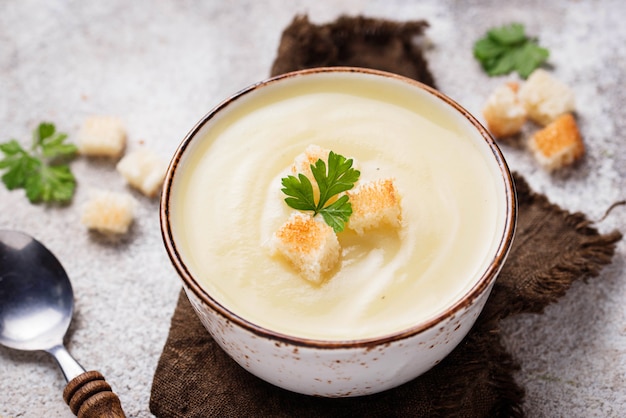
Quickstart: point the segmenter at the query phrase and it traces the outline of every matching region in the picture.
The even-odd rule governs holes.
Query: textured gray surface
[[[331,2],[303,1],[109,1],[105,2],[6,0],[0,2],[0,142],[16,137],[25,143],[39,120],[50,120],[73,138],[86,115],[107,114],[122,117],[129,135],[128,150],[147,145],[168,159],[184,135],[202,115],[221,100],[241,88],[266,77],[276,52],[281,31],[297,13],[307,13],[313,22],[326,23],[341,14],[430,21],[428,58],[440,89],[478,116],[488,92],[510,77],[488,79],[471,56],[472,43],[492,26],[519,20],[552,51],[550,62],[554,75],[575,88],[580,126],[587,146],[586,159],[574,168],[550,175],[539,168],[519,143],[502,145],[511,168],[523,174],[535,190],[546,193],[552,201],[571,211],[583,211],[593,220],[599,220],[612,203],[626,198],[626,153],[624,146],[626,92],[626,27],[622,22],[626,7],[622,1],[468,1],[338,0]],[[62,208],[29,205],[21,191],[9,192],[0,186],[0,227],[26,230],[44,242],[60,258],[73,282],[76,298],[76,313],[69,337],[69,349],[86,368],[98,368],[108,378],[130,417],[149,417],[148,404],[151,381],[166,335],[180,285],[161,244],[157,202],[134,193],[140,202],[139,215],[131,232],[121,243],[111,244],[86,231],[79,221],[81,206],[92,187],[123,191],[127,188],[110,161],[79,158],[72,165],[80,183],[73,204]],[[577,283],[560,302],[549,307],[543,315],[526,315],[506,321],[504,341],[523,366],[516,379],[527,389],[526,408],[529,417],[626,416],[626,243],[620,242],[614,262],[592,281]],[[50,358],[41,353],[21,353],[0,348],[0,417],[71,417],[61,398],[64,380]],[[626,226],[626,207],[618,207],[597,226],[603,232]]]

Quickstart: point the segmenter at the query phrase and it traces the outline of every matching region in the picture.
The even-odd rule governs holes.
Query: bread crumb
[[[527,119],[527,114],[526,109],[518,97],[517,92],[519,88],[519,83],[511,82],[496,88],[488,98],[485,106],[483,112],[489,131],[497,138],[502,138],[514,135],[520,132]]]
[[[91,116],[86,118],[78,134],[77,143],[79,153],[89,156],[99,156],[119,158],[124,150],[126,142],[126,132],[120,119],[115,117],[105,116]]]
[[[533,135],[529,142],[529,147],[540,164],[550,171],[572,164],[583,156],[585,152],[585,148],[574,117],[569,113],[559,117],[553,122]]]
[[[365,230],[377,228],[386,225],[396,228],[400,226],[402,217],[401,202],[401,196],[396,187],[393,179],[387,178],[362,183],[354,189],[346,192],[352,207],[352,213],[348,222],[347,227],[353,230],[359,235],[363,234]]]
[[[308,214],[300,213],[293,213],[287,221],[273,235],[270,247],[272,254],[279,253],[289,260],[303,278],[315,284],[320,284],[323,280],[323,275],[335,267],[340,258],[341,250],[339,242],[333,229],[322,221],[318,221]]]
[[[554,77],[544,69],[536,69],[529,77],[519,90],[519,95],[520,99],[524,105],[530,119],[540,124],[545,126],[552,122],[561,115],[575,111],[575,99],[573,91],[565,84]]]
[[[120,160],[116,166],[117,171],[125,178],[129,185],[137,189],[147,196],[152,197],[158,194],[161,189],[168,165],[167,162],[160,158],[157,154],[150,150],[145,148],[141,148],[137,150],[127,154]]]
[[[101,190],[94,190],[90,199],[84,204],[81,222],[89,228],[107,234],[113,234],[117,235],[127,233],[130,226],[134,218],[134,213],[137,203],[133,197],[128,194]]]

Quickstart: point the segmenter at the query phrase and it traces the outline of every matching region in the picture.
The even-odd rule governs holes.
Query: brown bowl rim
[[[374,69],[337,66],[339,67],[320,67],[295,71],[275,76],[253,84],[228,97],[204,115],[188,133],[177,149],[168,167],[161,196],[159,212],[162,237],[169,257],[185,287],[205,304],[228,321],[234,323],[258,336],[293,345],[304,347],[328,349],[347,348],[368,348],[415,336],[447,320],[451,320],[462,310],[468,307],[489,288],[504,264],[511,247],[515,232],[517,217],[517,199],[513,177],[499,147],[487,129],[467,110],[448,96],[421,82],[396,74]],[[473,287],[461,298],[445,310],[434,317],[409,328],[384,335],[362,339],[334,340],[317,339],[292,336],[265,328],[236,314],[211,297],[194,278],[185,265],[174,242],[169,217],[169,208],[170,192],[176,169],[184,152],[198,132],[220,111],[236,100],[262,87],[276,83],[282,80],[314,74],[334,72],[345,73],[357,73],[390,78],[415,86],[431,94],[455,109],[473,125],[490,147],[502,175],[505,187],[506,207],[504,230],[492,261]]]

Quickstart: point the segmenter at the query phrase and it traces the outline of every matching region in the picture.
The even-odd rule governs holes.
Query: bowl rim
[[[499,147],[490,133],[472,114],[454,100],[434,88],[413,79],[393,73],[367,68],[338,66],[336,67],[319,67],[294,71],[274,76],[250,85],[228,97],[205,114],[186,135],[174,153],[167,170],[160,199],[159,216],[162,238],[168,255],[178,275],[182,280],[186,291],[192,291],[197,298],[219,315],[231,322],[258,336],[297,346],[326,349],[349,348],[366,348],[409,338],[434,327],[448,320],[454,319],[458,313],[472,305],[494,282],[506,259],[511,247],[515,233],[518,208],[514,182],[511,172]],[[172,228],[169,221],[171,190],[176,170],[185,151],[201,129],[225,108],[238,99],[259,89],[291,78],[323,73],[356,73],[389,78],[412,85],[427,92],[446,103],[472,124],[490,148],[501,174],[505,189],[506,200],[503,230],[493,258],[474,285],[456,302],[432,318],[405,329],[378,336],[359,339],[329,340],[293,336],[266,328],[240,316],[229,309],[210,296],[190,272],[183,261],[174,240]]]

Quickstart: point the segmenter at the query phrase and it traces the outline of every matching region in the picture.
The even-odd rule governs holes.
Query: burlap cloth
[[[428,417],[448,416],[469,417],[496,417],[523,416],[521,405],[525,391],[514,382],[513,373],[519,366],[501,344],[499,322],[505,317],[523,312],[541,312],[545,306],[561,297],[575,280],[596,276],[603,265],[609,264],[621,235],[618,231],[601,236],[580,213],[569,213],[550,203],[545,196],[533,192],[521,176],[515,175],[519,204],[518,230],[512,250],[483,312],[467,337],[445,360],[422,376],[400,387],[378,394],[359,398],[329,399],[304,396],[277,388],[251,375],[228,357],[211,338],[199,321],[182,291],[171,323],[170,332],[154,376],[150,402],[150,411],[158,417],[312,417],[329,416],[336,417],[397,416]],[[395,72],[434,86],[434,81],[416,41],[428,25],[425,21],[401,23],[374,19],[343,17],[332,23],[320,26],[309,23],[306,17],[299,16],[285,29],[272,71],[273,75],[293,70],[319,66],[349,65],[375,68]]]

